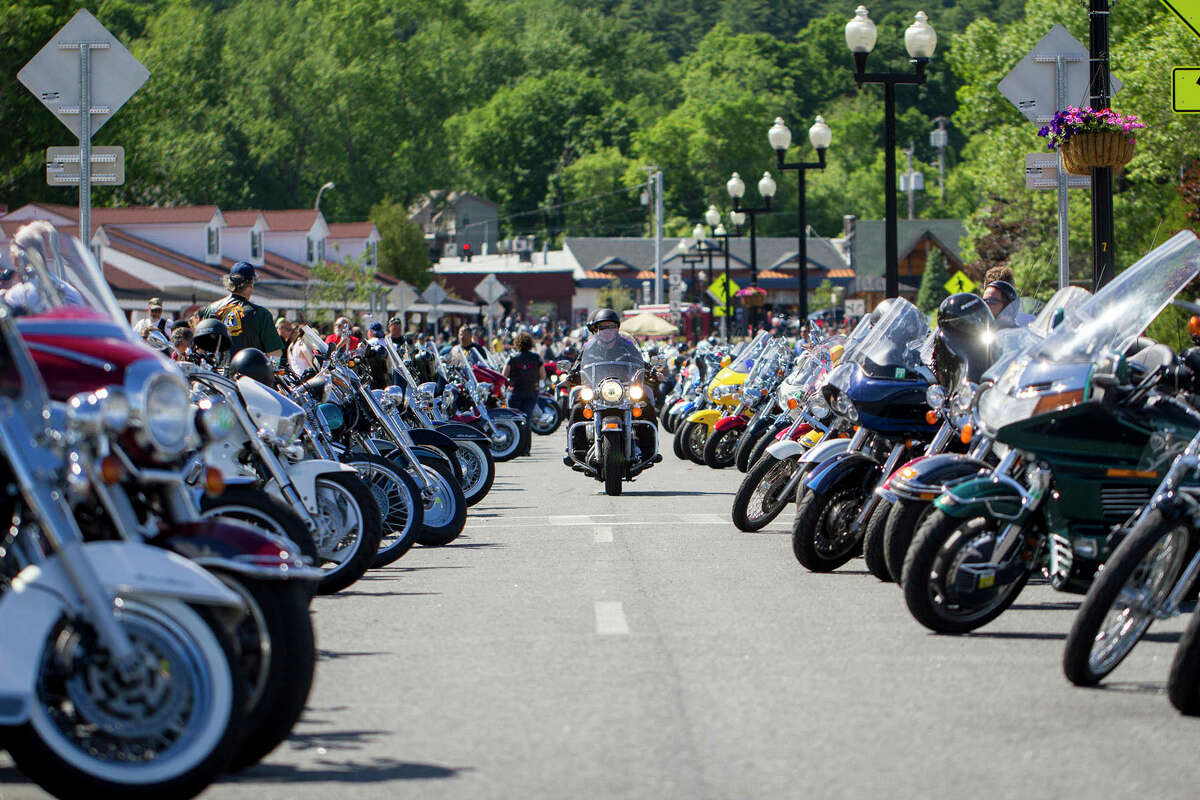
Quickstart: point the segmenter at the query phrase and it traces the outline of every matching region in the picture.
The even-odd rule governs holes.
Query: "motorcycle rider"
[[[1020,299],[1014,281],[1012,270],[1006,267],[999,267],[989,270],[985,278],[987,283],[982,295],[984,300],[996,321],[996,328],[1001,329],[1023,327],[1029,324],[1036,317],[1020,311]]]
[[[248,347],[256,347],[277,363],[283,352],[284,343],[276,329],[270,312],[264,307],[255,304],[250,301],[256,276],[255,268],[249,262],[241,261],[234,264],[224,282],[229,295],[208,305],[200,314],[202,319],[213,318],[221,320],[225,325],[232,340],[232,353]]]

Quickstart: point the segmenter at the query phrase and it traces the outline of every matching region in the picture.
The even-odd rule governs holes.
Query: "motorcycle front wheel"
[[[524,437],[529,436],[528,431],[523,431],[521,426],[514,420],[506,417],[492,419],[498,434],[491,441],[492,454],[495,461],[504,462],[516,457],[523,451]]]
[[[243,738],[230,766],[232,772],[257,764],[285,740],[303,712],[313,681],[316,659],[315,638],[308,610],[308,593],[300,581],[258,580],[239,575],[216,573],[218,578],[241,596],[248,610],[229,632],[233,636],[238,662],[249,686]]]
[[[1000,568],[990,562],[1003,521],[982,517],[963,519],[950,516],[936,509],[925,521],[914,537],[903,567],[902,582],[906,603],[915,620],[936,633],[958,634],[969,632],[983,626],[1003,613],[1017,598],[1033,571],[1036,561],[1031,555],[1004,583],[999,583]]]
[[[733,502],[732,521],[738,529],[747,532],[756,532],[774,521],[792,499],[784,490],[800,465],[798,455],[783,460],[768,456],[755,463],[741,484]]]
[[[166,598],[128,597],[112,613],[129,638],[138,659],[134,676],[119,675],[91,626],[81,618],[65,615],[44,642],[16,642],[11,646],[40,648],[39,669],[28,723],[5,730],[4,743],[20,770],[56,797],[110,796],[126,798],[193,797],[215,781],[230,764],[241,736],[241,723],[247,686],[237,669],[234,647],[227,632],[209,611]]]
[[[496,470],[495,461],[488,446],[469,440],[456,440],[457,448],[455,455],[462,473],[462,480],[461,484],[467,506],[474,506],[488,495],[494,482]]]
[[[880,500],[867,521],[863,536],[863,551],[864,559],[867,569],[882,582],[893,582],[887,566],[885,552],[885,535],[886,525],[891,509],[891,504]]]
[[[533,433],[544,436],[553,434],[560,426],[562,417],[557,404],[547,397],[539,396],[530,423],[530,428]]]
[[[417,541],[424,546],[439,546],[448,544],[457,538],[465,526],[466,516],[466,504],[461,487],[456,480],[450,467],[439,459],[419,457],[425,478],[432,486],[431,492],[421,494],[424,499],[424,514],[423,525],[417,536]]]
[[[1188,555],[1193,549],[1187,519],[1166,520],[1160,510],[1154,510],[1132,530],[1108,559],[1090,588],[1076,616],[1064,648],[1063,669],[1069,681],[1078,686],[1094,686],[1111,673],[1132,650],[1148,629],[1184,570]]]
[[[310,562],[317,563],[317,553],[315,541],[305,522],[288,504],[253,486],[244,484],[228,486],[216,499],[204,495],[201,500],[201,516],[208,519],[225,520],[248,525],[275,535],[282,536],[293,542]]]
[[[764,456],[768,447],[775,443],[776,439],[773,433],[769,431],[766,434],[758,438],[749,452],[747,460],[748,465],[748,469],[752,469]]]
[[[819,494],[806,488],[798,502],[793,528],[793,551],[796,558],[803,566],[814,572],[829,572],[841,567],[860,553],[862,539],[851,531],[851,525],[862,507],[862,490],[858,486],[831,491],[827,494]]]
[[[734,455],[734,467],[743,474],[747,473],[752,465],[751,455],[755,447],[761,438],[770,434],[771,429],[768,427],[747,435],[746,431],[738,440]]]
[[[601,439],[601,462],[603,466],[605,490],[609,496],[619,496],[622,492],[625,467],[625,454],[621,446],[614,443],[614,437],[606,436]]]
[[[378,552],[383,529],[381,512],[369,488],[357,474],[343,473],[322,474],[316,479],[317,527],[315,534],[318,556],[317,565],[325,570],[325,576],[319,581],[318,594],[334,594],[354,583],[367,572]]]
[[[351,451],[341,455],[342,462],[354,467],[371,492],[380,511],[382,526],[380,544],[371,566],[376,568],[388,565],[403,557],[414,545],[422,528],[424,513],[420,493],[414,480],[397,464],[387,458],[369,453]]]
[[[684,436],[683,447],[685,454],[689,460],[698,465],[704,465],[704,452],[709,434],[709,429],[704,423],[690,422],[680,431]]]
[[[705,465],[713,469],[723,469],[733,465],[736,449],[744,429],[730,429],[722,431],[714,431],[706,441],[703,460]]]
[[[933,503],[927,500],[899,499],[891,506],[884,534],[884,551],[887,567],[892,580],[898,584],[901,582],[904,562],[916,531],[934,508]]]
[[[1168,696],[1171,703],[1182,714],[1190,716],[1200,716],[1200,612],[1196,612],[1192,617],[1177,647],[1170,670],[1168,682]]]

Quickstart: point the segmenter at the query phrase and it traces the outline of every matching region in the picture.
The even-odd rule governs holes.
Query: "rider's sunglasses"
[[[604,330],[617,329],[618,325],[614,323],[603,323],[598,325],[597,326],[597,330]]]

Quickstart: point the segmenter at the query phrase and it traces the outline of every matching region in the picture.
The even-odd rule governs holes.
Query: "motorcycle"
[[[845,451],[824,460],[803,480],[793,525],[793,552],[797,560],[811,571],[830,571],[843,565],[859,552],[867,523],[880,500],[874,491],[878,483],[932,440],[936,431],[925,418],[925,394],[934,376],[921,360],[921,348],[930,334],[924,314],[905,299],[895,297],[864,339],[832,369],[822,391],[823,401],[841,420],[858,427]]]
[[[705,448],[716,424],[724,415],[723,408],[734,409],[739,403],[739,392],[757,358],[770,338],[770,332],[762,331],[750,342],[742,346],[735,355],[721,359],[721,369],[709,382],[703,394],[708,401],[705,407],[693,411],[679,427],[675,435],[679,449],[686,458],[699,465],[703,465]]]
[[[491,438],[491,447],[494,460],[498,462],[507,461],[529,452],[531,434],[523,414],[512,409],[492,407],[489,402],[495,404],[496,385],[492,383],[482,384],[478,377],[482,368],[455,366],[453,374],[433,343],[427,343],[427,349],[432,363],[441,379],[452,390],[449,399],[454,405],[447,411],[451,420],[472,425],[486,432]]]
[[[706,443],[704,454],[704,464],[716,470],[733,465],[738,447],[746,435],[755,435],[774,417],[775,405],[774,400],[775,390],[790,371],[794,350],[786,340],[778,337],[769,340],[748,375],[739,392],[739,402],[733,411],[717,421]]]
[[[1045,553],[1050,584],[1058,590],[1084,592],[1109,551],[1108,529],[1145,505],[1160,480],[1158,470],[1141,470],[1139,463],[1152,437],[1194,433],[1194,422],[1165,403],[1146,403],[1160,382],[1173,379],[1176,356],[1166,345],[1148,347],[1127,360],[1124,353],[1153,319],[1200,270],[1200,240],[1185,230],[1149,254],[1067,315],[1063,325],[1010,363],[992,387],[980,393],[976,402],[981,429],[993,439],[1001,462],[988,474],[962,482],[942,493],[908,549],[902,575],[906,603],[915,619],[935,632],[960,633],[976,629],[1002,614],[1015,600]]]

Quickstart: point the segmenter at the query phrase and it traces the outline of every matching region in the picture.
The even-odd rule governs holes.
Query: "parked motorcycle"
[[[768,340],[740,389],[738,406],[717,421],[705,445],[704,464],[712,469],[722,469],[733,465],[737,449],[744,436],[756,434],[774,418],[776,389],[790,371],[794,353],[792,345],[780,336]]]

